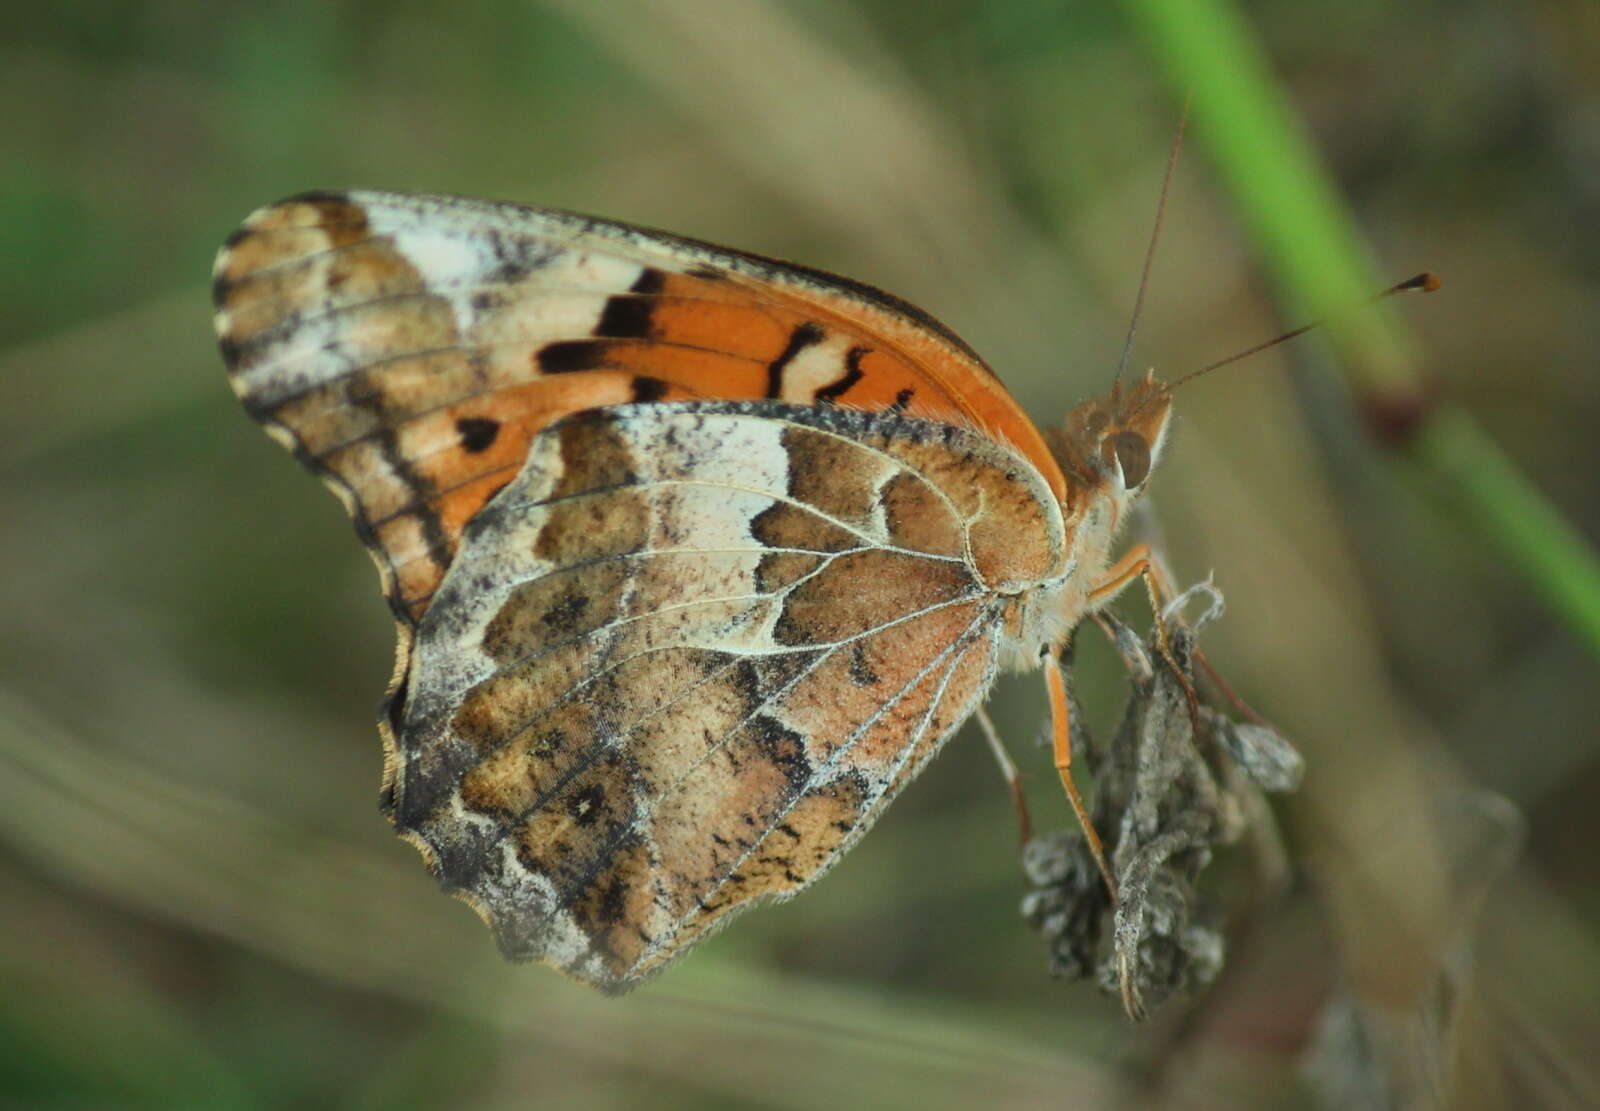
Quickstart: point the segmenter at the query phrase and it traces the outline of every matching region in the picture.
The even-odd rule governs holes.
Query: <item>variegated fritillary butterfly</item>
[[[1112,563],[1112,537],[1162,452],[1170,391],[1152,377],[1075,408],[1058,435],[1043,437],[980,358],[941,323],[890,295],[830,274],[626,225],[542,209],[448,198],[354,192],[308,194],[256,212],[224,245],[215,269],[216,327],[235,391],[251,414],[340,495],[375,561],[399,627],[397,670],[379,722],[387,749],[382,806],[445,886],[479,911],[510,958],[542,960],[607,991],[638,985],[755,901],[795,894],[834,863],[981,702],[999,667],[1044,670],[1056,719],[1057,762],[1069,787],[1065,697],[1056,655],[1077,623],[1150,567],[1142,548]]]

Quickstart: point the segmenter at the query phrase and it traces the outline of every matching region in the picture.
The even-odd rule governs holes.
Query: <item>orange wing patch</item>
[[[312,194],[258,212],[232,237],[218,258],[215,282],[218,332],[234,386],[247,408],[336,488],[373,553],[393,608],[408,626],[421,617],[455,555],[463,527],[515,473],[534,434],[567,414],[602,405],[692,399],[766,399],[903,413],[982,430],[1016,446],[1059,493],[1060,474],[1037,433],[974,354],[911,307],[842,279],[665,236],[549,211],[382,194]]]

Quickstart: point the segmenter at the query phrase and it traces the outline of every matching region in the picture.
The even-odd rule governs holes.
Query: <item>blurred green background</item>
[[[1184,583],[1214,572],[1230,610],[1206,635],[1210,657],[1308,756],[1306,787],[1278,804],[1295,873],[1288,893],[1269,898],[1245,846],[1221,858],[1214,879],[1239,921],[1228,969],[1214,990],[1134,1029],[1094,987],[1054,982],[1021,920],[1011,804],[977,735],[964,732],[837,870],[791,905],[754,912],[637,994],[609,1001],[544,969],[506,966],[468,908],[443,896],[376,811],[380,753],[371,712],[390,672],[391,628],[370,567],[337,504],[248,421],[229,394],[211,336],[208,285],[212,251],[250,209],[295,191],[351,185],[467,193],[591,211],[834,269],[893,290],[941,316],[986,355],[1041,424],[1109,384],[1185,87],[1197,100],[1134,359],[1172,376],[1268,338],[1316,301],[1270,262],[1263,207],[1223,162],[1236,122],[1189,63],[1242,66],[1182,23],[1183,4],[956,0],[511,0],[239,3],[105,2],[6,6],[0,22],[0,1089],[0,1106],[258,1108],[1316,1106],[1318,1081],[1301,1067],[1330,999],[1360,1037],[1322,1055],[1324,1093],[1387,1084],[1401,1106],[1597,1106],[1600,978],[1600,695],[1595,655],[1454,506],[1448,476],[1366,438],[1345,382],[1364,380],[1361,359],[1323,337],[1300,341],[1188,387],[1145,521]],[[1259,0],[1234,13],[1350,225],[1343,248],[1372,265],[1372,289],[1426,267],[1446,276],[1446,291],[1378,313],[1397,372],[1462,405],[1584,536],[1600,535],[1600,4],[1455,0],[1325,5]],[[1036,822],[1070,821],[1037,737],[1045,706],[1035,681],[1003,680],[991,705],[1029,771]],[[1100,732],[1116,721],[1125,687],[1106,645],[1090,636],[1081,650],[1081,693]],[[1268,135],[1248,145],[1269,166],[1297,158]]]

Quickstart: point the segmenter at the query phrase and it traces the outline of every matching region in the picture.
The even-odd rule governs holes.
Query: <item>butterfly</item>
[[[1065,690],[1057,657],[1077,624],[1153,567],[1142,545],[1113,559],[1113,538],[1163,452],[1171,391],[1151,375],[1074,408],[1060,428],[1042,434],[976,352],[933,317],[873,287],[817,270],[617,222],[507,203],[355,191],[305,194],[255,212],[223,245],[214,270],[215,327],[233,388],[249,413],[340,496],[376,565],[398,628],[397,666],[378,721],[386,752],[381,808],[445,887],[479,912],[510,959],[542,961],[610,993],[642,983],[747,907],[798,893],[834,864],[981,703],[999,670],[1043,670],[1054,721],[1056,763],[1072,796]]]

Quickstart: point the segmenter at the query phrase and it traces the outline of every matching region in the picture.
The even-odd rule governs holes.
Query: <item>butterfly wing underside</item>
[[[520,467],[533,434],[566,414],[604,404],[687,399],[762,399],[898,412],[976,428],[1018,449],[1060,494],[1061,474],[1036,430],[981,360],[937,321],[889,295],[831,275],[611,222],[550,210],[453,198],[356,191],[305,195],[257,211],[226,243],[215,266],[216,327],[233,387],[252,416],[329,483],[345,503],[376,563],[392,610],[408,626],[421,616],[450,563],[463,526]]]
[[[432,859],[438,876],[481,910],[510,956],[544,960],[606,988],[626,987],[648,976],[746,904],[795,893],[831,865],[971,711],[991,682],[1006,605],[969,562],[968,527],[988,498],[1034,498],[1005,457],[973,436],[923,422],[784,406],[686,403],[603,410],[570,418],[536,437],[526,468],[469,527],[455,564],[419,629],[400,734],[394,820]],[[955,468],[968,483],[958,494],[938,483]]]
[[[835,861],[982,698],[1020,593],[1062,569],[1065,542],[1053,471],[1034,460],[1034,432],[977,359],[937,324],[822,275],[566,214],[381,194],[352,194],[294,200],[253,217],[218,258],[218,327],[235,388],[253,414],[340,494],[377,563],[401,630],[396,682],[385,712],[385,809],[447,887],[479,910],[510,957],[542,960],[610,991],[638,984],[745,906],[800,890]]]

